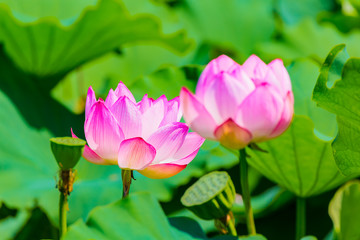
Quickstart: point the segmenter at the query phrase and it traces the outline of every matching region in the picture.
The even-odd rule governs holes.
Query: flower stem
[[[246,223],[249,235],[255,235],[256,233],[255,225],[252,208],[251,206],[250,195],[248,179],[248,164],[246,158],[246,152],[245,148],[239,151],[240,169],[240,174],[241,180],[240,178],[242,192],[242,196],[244,204],[245,210]]]
[[[219,231],[220,233],[225,234],[229,234],[229,233],[233,236],[237,236],[237,231],[236,229],[234,216],[231,210],[229,213],[223,217],[218,219],[215,219],[215,226]]]
[[[297,197],[296,202],[296,240],[300,240],[301,238],[305,236],[306,232],[306,200],[305,198]]]
[[[67,194],[60,192],[59,210],[59,240],[67,231]]]
[[[59,207],[59,240],[67,231],[67,218],[68,202],[67,200],[69,195],[73,188],[73,184],[75,176],[75,172],[71,169],[67,169],[65,170],[60,170],[59,174],[60,178],[58,183],[58,187],[60,192]]]
[[[122,169],[122,173],[123,189],[123,193],[122,198],[124,198],[128,196],[129,195],[130,187],[132,179],[132,170],[130,170]]]
[[[233,236],[237,236],[237,232],[235,222],[234,216],[231,210],[228,215],[229,217],[229,219],[227,223],[227,228],[229,233]]]

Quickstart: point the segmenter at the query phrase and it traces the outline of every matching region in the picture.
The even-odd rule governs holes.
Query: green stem
[[[130,188],[132,177],[132,170],[128,170],[122,169],[122,173],[123,189],[123,193],[122,198],[124,198],[128,196],[129,194]]]
[[[240,150],[239,154],[240,166],[240,174],[241,180],[240,178],[242,192],[242,196],[244,204],[245,210],[246,223],[249,235],[255,235],[256,233],[254,218],[252,209],[251,205],[248,178],[248,164],[246,158],[246,153],[245,148]]]
[[[67,194],[60,192],[59,210],[59,240],[67,231]]]
[[[218,229],[220,233],[225,234],[229,234],[229,233],[233,236],[237,236],[237,231],[236,229],[234,216],[231,210],[227,215],[217,219],[214,219],[215,227]]]
[[[296,202],[296,240],[300,240],[301,238],[305,236],[306,232],[306,200],[305,198],[297,197]]]
[[[230,218],[227,223],[227,228],[231,235],[233,236],[237,236],[237,231],[236,229],[234,216],[232,212],[230,211],[228,215]]]
[[[227,227],[229,231],[232,236],[237,236],[237,230],[236,232],[235,224],[234,223],[230,221],[231,222],[229,222]]]

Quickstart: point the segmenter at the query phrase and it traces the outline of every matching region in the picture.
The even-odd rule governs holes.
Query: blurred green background
[[[106,97],[110,88],[115,88],[120,80],[126,84],[139,101],[146,92],[155,99],[164,93],[170,99],[179,95],[180,88],[185,85],[193,91],[199,75],[204,66],[212,59],[225,53],[241,64],[252,54],[256,54],[267,63],[275,58],[282,58],[291,76],[295,98],[295,113],[306,117],[296,121],[300,135],[307,133],[316,144],[323,144],[330,151],[330,141],[337,133],[335,116],[317,107],[311,100],[312,92],[322,63],[333,46],[345,42],[349,56],[360,56],[360,2],[354,0],[138,0],[0,0],[0,230],[0,239],[57,239],[57,224],[58,192],[56,188],[57,166],[50,151],[49,138],[53,136],[69,136],[71,127],[78,136],[83,137],[84,109],[87,89],[91,84],[98,97]],[[143,225],[138,225],[149,239],[169,239],[175,236],[179,239],[203,239],[217,235],[212,222],[199,220],[181,205],[180,198],[187,187],[199,177],[210,171],[218,169],[227,170],[231,175],[238,192],[240,192],[238,162],[236,153],[226,150],[217,143],[207,141],[195,159],[184,171],[172,178],[161,180],[148,179],[137,173],[131,189],[135,206],[120,202],[118,214],[126,215],[123,209],[130,208],[134,216],[141,216],[138,208],[143,209],[145,215]],[[131,225],[135,228],[139,222],[102,212],[110,209],[95,208],[121,199],[122,187],[120,169],[116,166],[96,166],[82,159],[77,167],[77,179],[70,200],[69,224],[76,223],[67,239],[118,239],[121,235],[105,235],[112,231],[95,232],[102,222],[118,222],[117,228],[124,231]],[[257,170],[261,162],[254,154],[250,173],[252,194],[257,197],[257,230],[269,239],[284,240],[293,239],[295,228],[295,209],[292,194],[277,187],[279,174],[263,172],[271,181],[261,175]],[[340,176],[331,186],[314,186],[308,200],[308,233],[322,239],[331,237],[332,223],[328,213],[328,204],[335,190],[327,191],[347,180]],[[247,234],[240,207],[235,212],[239,221],[238,232],[243,235]],[[328,154],[319,158],[329,158],[330,168],[338,174],[332,156]],[[297,194],[296,186],[284,186],[292,192]],[[287,159],[285,155],[277,154],[280,159]],[[153,226],[145,226],[150,222],[155,222]],[[305,156],[310,162],[313,156]],[[197,220],[201,226],[197,226],[193,219]],[[278,141],[287,141],[286,136]],[[311,145],[300,149],[311,149]],[[195,225],[191,231],[185,230]]]

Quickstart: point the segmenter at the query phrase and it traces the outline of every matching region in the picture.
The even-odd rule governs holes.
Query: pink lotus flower
[[[242,66],[235,62],[229,57],[222,55],[210,62],[200,76],[195,95],[185,88],[181,90],[180,98],[185,120],[194,131],[198,133],[203,137],[219,141],[226,147],[234,149],[242,149],[252,142],[261,142],[278,136],[287,129],[292,119],[294,102],[289,75],[284,66],[282,60],[276,59],[267,65],[255,55],[250,56]]]
[[[114,165],[118,164],[121,169],[137,170],[142,174],[150,178],[168,178],[178,173],[186,167],[188,163],[192,161],[204,141],[204,139],[194,132],[189,133],[186,124],[178,122],[181,117],[181,113],[179,109],[179,96],[169,101],[168,101],[164,95],[156,100],[149,98],[145,95],[141,101],[137,103],[131,93],[121,81],[115,91],[111,89],[105,101],[101,99],[96,100],[95,94],[91,86],[88,91],[85,110],[85,122],[84,129],[87,142],[89,146],[85,146],[83,157],[92,163],[106,165]]]

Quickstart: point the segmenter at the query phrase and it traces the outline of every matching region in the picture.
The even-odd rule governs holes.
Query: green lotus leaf
[[[321,64],[328,53],[329,49],[338,44],[346,44],[350,55],[360,56],[360,49],[357,44],[360,40],[360,32],[354,31],[348,34],[341,33],[336,27],[328,23],[319,24],[315,21],[310,19],[305,19],[295,25],[284,25],[284,28],[282,32],[281,40],[271,42],[262,44],[259,45],[258,50],[264,54],[270,60],[276,58],[281,58],[287,61],[293,60],[298,58],[307,57],[313,59],[320,64]]]
[[[273,187],[268,189],[262,193],[255,196],[252,196],[251,201],[253,212],[255,218],[259,218],[270,214],[292,201],[293,201],[295,197],[292,193],[285,189],[278,186]],[[232,212],[234,213],[235,217],[244,221],[245,223],[245,208],[244,203],[240,195],[236,200],[232,208]]]
[[[294,105],[295,115],[304,115],[310,117],[314,124],[314,131],[317,137],[324,140],[331,140],[336,136],[337,132],[336,116],[333,114],[317,106],[315,102],[311,100],[313,94],[313,90],[319,73],[319,65],[313,61],[307,58],[303,58],[295,61],[287,67],[287,69],[291,78],[293,92],[295,101]]]
[[[335,3],[333,1],[323,0],[306,0],[300,1],[284,0],[276,1],[276,8],[284,22],[288,24],[295,24],[302,20],[303,18],[307,18],[311,17],[312,19],[316,19],[316,16],[322,11],[330,10],[334,7]]]
[[[15,216],[9,216],[5,218],[0,220],[0,230],[2,239],[15,239],[16,234],[18,233],[20,229],[24,226],[30,217],[30,212],[26,210],[21,210],[17,212]]]
[[[257,234],[258,235],[246,236],[241,236],[240,235],[239,240],[267,240],[264,236]]]
[[[182,239],[186,240],[199,239],[208,239],[199,226],[194,227],[197,223],[192,220],[184,221],[180,222],[173,219],[168,219],[162,210],[160,205],[152,195],[143,193],[130,194],[126,199],[104,206],[95,208],[90,214],[85,224],[81,219],[71,226],[63,240],[78,239],[96,239],[100,240],[111,239],[140,239],[155,240]],[[221,236],[215,239],[236,239],[235,237]],[[253,238],[255,240],[262,238]]]
[[[314,99],[319,106],[337,115],[337,120],[339,127],[338,135],[333,143],[333,150],[335,159],[338,166],[342,173],[348,175],[360,172],[360,162],[357,160],[360,159],[360,98],[357,96],[360,96],[360,59],[356,58],[348,58],[343,45],[335,46],[329,54],[323,65],[321,72],[314,90]],[[333,76],[337,81],[331,86],[328,85],[329,80],[329,76]]]
[[[0,0],[0,3],[5,4],[10,8],[14,18],[22,22],[26,23],[30,23],[38,20],[41,18],[52,18],[56,21],[59,21],[63,26],[68,26],[74,23],[80,16],[84,10],[89,7],[95,7],[98,1],[99,0],[79,0],[75,2],[68,0],[62,0],[64,1],[56,0],[49,1],[45,0],[35,0],[30,2],[25,0]]]
[[[334,25],[341,31],[344,33],[349,33],[354,30],[356,29],[360,29],[360,16],[356,15],[357,16],[352,16],[344,15],[340,13],[326,12],[323,13],[318,16],[318,20],[321,22],[328,22]]]
[[[213,0],[210,5],[207,0],[190,1],[192,0],[150,0],[158,5],[162,5],[162,8],[155,8],[149,4],[147,0],[138,0],[142,3],[137,5],[134,1],[128,0],[123,0],[131,12],[136,13],[146,11],[157,16],[167,16],[167,24],[182,26],[186,29],[191,37],[195,39],[200,48],[205,47],[205,53],[199,62],[192,62],[198,64],[205,64],[212,57],[217,57],[217,55],[229,51],[230,55],[234,55],[242,59],[253,53],[254,46],[260,42],[266,41],[270,40],[275,29],[275,20],[273,17],[273,4],[267,0],[247,1],[225,0]],[[200,52],[204,49],[196,49]],[[215,56],[210,56],[214,53]]]
[[[356,240],[360,238],[360,231],[359,227],[360,221],[360,216],[358,213],[360,210],[360,205],[358,204],[360,200],[360,181],[356,180],[349,182],[340,188],[335,194],[329,205],[329,214],[333,222],[334,230],[338,240]]]
[[[317,240],[317,238],[313,236],[306,236],[300,239],[301,240]]]
[[[117,84],[121,81],[131,88],[139,101],[142,97],[140,94],[150,93],[153,98],[165,93],[169,99],[179,95],[179,90],[182,85],[193,88],[197,82],[183,81],[185,72],[180,68],[175,66],[188,64],[191,60],[193,53],[185,57],[181,57],[163,47],[154,45],[150,46],[138,45],[127,47],[122,49],[123,54],[109,53],[74,70],[69,74],[51,91],[51,95],[70,110],[75,113],[83,113],[85,101],[88,86],[92,86],[96,93],[101,96],[106,97],[109,88],[116,88]],[[151,88],[152,84],[156,84],[157,88],[161,88],[162,92],[156,88]],[[177,87],[173,87],[175,83]]]
[[[166,35],[162,33],[159,19],[148,14],[130,15],[120,0],[99,0],[95,6],[91,5],[94,1],[89,3],[73,1],[57,1],[53,4],[49,4],[45,1],[36,1],[40,4],[36,7],[26,8],[29,3],[24,2],[24,7],[16,7],[23,5],[14,0],[0,3],[0,40],[4,45],[6,52],[17,65],[24,71],[40,77],[61,75],[90,60],[100,56],[125,44],[143,42],[161,44],[180,53],[185,52],[191,44],[182,31]],[[67,15],[64,11],[73,6],[75,10],[71,10]]]
[[[314,126],[312,122],[308,117],[302,116],[295,116],[292,124],[286,132],[278,138],[259,144],[260,147],[268,151],[268,153],[257,151],[251,151],[248,160],[249,164],[266,176],[266,177],[292,192],[296,195],[302,197],[310,197],[324,192],[336,187],[352,177],[344,177],[339,171],[335,163],[332,153],[331,142],[321,140],[314,135]]]
[[[266,0],[250,1],[222,0],[213,0],[210,5],[207,0],[199,0],[195,1],[187,0],[178,2],[175,8],[169,8],[168,15],[172,17],[168,21],[174,21],[174,19],[179,19],[178,22],[186,28],[190,36],[194,38],[199,45],[204,44],[208,44],[213,47],[221,49],[226,51],[228,50],[241,58],[246,57],[253,53],[255,45],[261,42],[269,41],[275,29],[275,22],[272,10],[273,7],[271,2]],[[208,56],[204,61],[209,61]],[[220,50],[219,52],[224,53]]]

